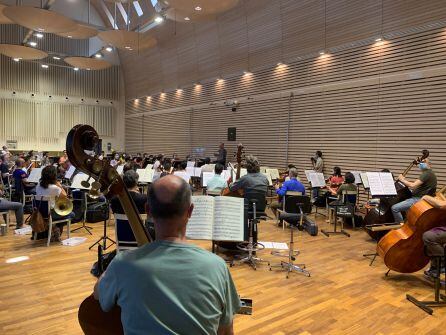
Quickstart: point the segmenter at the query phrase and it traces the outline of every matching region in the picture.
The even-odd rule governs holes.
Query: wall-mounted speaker
[[[230,141],[236,141],[236,127],[230,127],[229,129],[228,127],[227,140]]]

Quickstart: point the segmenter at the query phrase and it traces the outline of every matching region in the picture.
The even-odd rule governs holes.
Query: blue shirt
[[[301,192],[303,196],[304,194],[305,196],[305,187],[301,182],[294,178],[288,180],[283,183],[281,188],[277,189],[276,192],[279,196],[283,196],[285,195],[287,191],[292,191]]]
[[[99,301],[103,310],[108,311],[116,304],[121,307],[121,319],[125,335],[148,334],[216,334],[219,326],[231,324],[234,315],[240,308],[240,300],[225,262],[219,257],[199,247],[189,244],[164,241],[156,241],[131,251],[120,252],[109,265],[99,284]]]

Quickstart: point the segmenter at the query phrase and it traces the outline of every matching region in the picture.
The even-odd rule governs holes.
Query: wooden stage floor
[[[446,309],[436,309],[432,317],[406,300],[405,295],[409,293],[423,299],[432,299],[432,287],[423,277],[423,273],[404,275],[391,272],[389,277],[385,277],[386,268],[379,257],[372,267],[362,253],[373,252],[375,245],[362,230],[351,231],[352,237],[338,236],[325,237],[321,234],[313,238],[304,232],[297,235],[297,243],[301,253],[297,261],[306,263],[312,277],[306,277],[301,274],[291,274],[287,280],[284,272],[269,271],[267,267],[262,267],[255,271],[245,265],[237,265],[230,269],[240,295],[254,299],[254,310],[252,316],[237,315],[235,319],[235,330],[237,334],[407,334],[446,334]],[[95,251],[89,251],[88,246],[101,236],[102,224],[94,224],[94,235],[90,236],[83,230],[72,235],[88,237],[87,243],[74,247],[66,247],[54,244],[47,248],[42,242],[31,241],[29,236],[14,236],[12,226],[7,236],[0,236],[0,334],[8,335],[19,334],[82,334],[77,321],[77,309],[82,300],[91,293],[95,279],[90,273],[90,269],[97,256]],[[260,223],[260,240],[288,242],[290,232],[277,227],[273,220]],[[8,265],[5,260],[18,256],[28,256],[29,260]],[[270,255],[269,250],[258,253],[274,263],[281,259]],[[319,228],[327,226],[324,217],[318,216]],[[210,243],[201,241],[197,244],[210,250]],[[112,221],[109,226],[110,237],[114,236]]]

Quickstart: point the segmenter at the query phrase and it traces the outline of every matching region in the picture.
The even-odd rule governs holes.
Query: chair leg
[[[72,219],[68,220],[67,225],[67,233],[68,239],[70,238],[71,228],[70,230],[71,224],[71,220]]]
[[[50,245],[51,236],[52,232],[52,223],[50,220],[48,232],[47,247]]]

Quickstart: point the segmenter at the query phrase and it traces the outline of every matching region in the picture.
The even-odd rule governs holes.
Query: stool
[[[421,301],[408,294],[406,296],[407,300],[413,303],[427,313],[431,315],[433,314],[433,310],[431,307],[446,307],[446,285],[445,288],[445,293],[444,295],[440,293],[441,285],[440,281],[441,269],[441,258],[445,256],[435,256],[431,258],[437,269],[436,273],[436,277],[434,280],[434,291],[435,301]],[[443,255],[446,255],[446,243],[444,246],[444,251]],[[446,256],[445,258],[444,264],[446,268]],[[446,280],[446,272],[445,274],[445,282]]]

